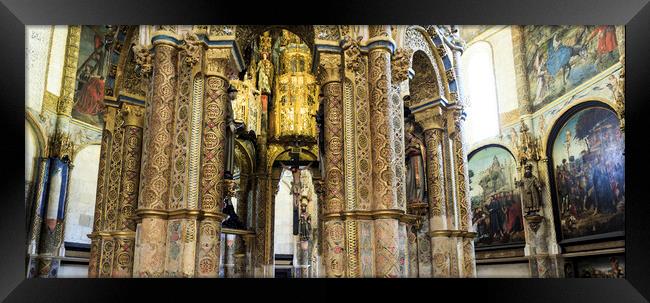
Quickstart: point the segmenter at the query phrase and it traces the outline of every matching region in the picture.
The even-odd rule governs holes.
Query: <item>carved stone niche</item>
[[[414,73],[413,78],[409,81],[410,101],[411,107],[416,106],[421,103],[434,100],[440,98],[440,93],[438,90],[438,85],[433,66],[428,57],[423,51],[416,51],[413,56],[412,63],[412,69]]]

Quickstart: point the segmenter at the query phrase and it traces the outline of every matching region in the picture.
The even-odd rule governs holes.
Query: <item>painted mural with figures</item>
[[[104,89],[107,70],[108,55],[106,36],[108,30],[108,26],[91,26],[83,25],[81,31],[79,51],[79,56],[77,66],[77,81],[75,93],[75,100],[72,111],[72,117],[76,119],[98,127],[102,127],[104,123],[103,116],[105,106],[104,103]]]
[[[482,149],[470,156],[468,164],[469,170],[470,196],[473,214],[472,219],[474,229],[478,234],[476,240],[476,247],[501,245],[519,243],[524,242],[524,236],[521,205],[519,193],[515,186],[516,166],[513,156],[505,149],[501,147],[492,146]]]
[[[526,68],[528,77],[530,98],[535,108],[539,108],[568,92],[619,61],[619,44],[622,38],[617,36],[617,30],[615,26],[608,25],[594,26],[532,26],[525,26],[526,46],[525,45]]]
[[[621,254],[615,255],[605,255],[577,258],[572,262],[565,264],[565,277],[590,278],[625,278],[625,256]]]
[[[571,116],[559,131],[554,141],[552,153],[556,192],[561,221],[562,238],[566,239],[618,231],[622,231],[624,227],[625,193],[624,168],[624,158],[623,154],[624,144],[617,117],[612,111],[599,107],[591,107],[582,110]]]

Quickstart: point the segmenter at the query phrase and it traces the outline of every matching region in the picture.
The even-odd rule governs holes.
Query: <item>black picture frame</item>
[[[282,1],[282,10],[273,2],[255,4],[238,1],[192,1],[152,0],[130,1],[121,0],[99,1],[64,0],[60,1],[32,0],[1,0],[0,19],[2,42],[0,49],[0,98],[2,102],[3,176],[0,227],[0,297],[9,302],[98,302],[144,301],[153,302],[216,300],[244,300],[250,296],[264,300],[355,300],[372,301],[379,299],[398,302],[419,296],[426,300],[439,300],[521,302],[646,302],[650,297],[649,252],[650,246],[649,203],[632,203],[626,206],[626,279],[618,279],[375,279],[341,280],[323,279],[288,281],[261,279],[192,279],[25,279],[24,204],[23,164],[21,160],[24,146],[24,92],[25,24],[287,24],[522,24],[626,24],[626,40],[626,194],[630,201],[643,201],[646,186],[643,182],[648,170],[643,127],[648,113],[648,80],[650,76],[650,42],[647,38],[650,31],[650,7],[647,0],[631,0],[624,3],[611,0],[523,0],[515,1],[503,0],[483,1],[463,0],[432,2],[409,0],[346,1],[342,3]]]

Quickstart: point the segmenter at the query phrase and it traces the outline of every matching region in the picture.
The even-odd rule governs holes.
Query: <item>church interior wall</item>
[[[534,86],[529,88],[529,96],[521,96],[519,87],[536,83],[527,73],[526,84],[520,83],[515,71],[522,69],[530,73],[534,71],[530,66],[537,57],[532,49],[542,49],[539,45],[531,46],[539,30],[527,29],[523,30],[526,53],[523,61],[517,61],[514,55],[513,26],[472,26],[460,34],[468,41],[467,48],[480,40],[489,43],[492,49],[500,128],[499,135],[469,145],[470,154],[496,144],[517,158],[518,135],[521,130],[521,121],[525,121],[532,136],[538,141],[540,157],[544,157],[550,137],[556,135],[551,131],[560,117],[574,106],[591,101],[598,101],[616,110],[616,82],[623,69],[622,63],[600,64],[595,71],[584,66],[592,60],[577,56],[568,63],[582,67],[579,71],[589,77],[571,78],[571,83],[559,96],[538,101]],[[38,157],[49,157],[47,145],[57,133],[60,121],[57,105],[65,91],[68,36],[72,31],[69,26],[29,26],[26,35],[26,108],[29,116],[26,120],[26,191],[28,195],[38,174]],[[102,132],[102,126],[77,119],[73,114],[64,127],[74,147],[63,231],[63,240],[74,245],[69,258],[75,262],[61,263],[59,277],[87,277],[91,239],[87,235],[93,232]],[[478,248],[476,269],[478,277],[535,277],[531,265],[521,259],[530,256],[530,247],[534,241],[526,228],[526,242],[507,248]],[[279,180],[278,194],[275,198],[275,215],[271,233],[275,241],[271,246],[275,254],[294,254],[295,244],[291,228],[291,216],[278,216],[279,213],[291,213],[290,172]],[[603,240],[585,248],[568,248],[557,244],[559,240],[553,227],[545,236],[548,241],[544,249],[557,257],[559,266],[584,266],[582,258],[591,255],[621,254],[625,250],[620,241]],[[415,254],[420,260],[410,268],[418,268],[423,278],[432,272],[431,240],[426,230],[419,230],[413,239],[420,251]],[[368,253],[374,239],[369,236],[369,241],[360,238],[362,266],[365,254],[372,263],[372,252]],[[370,34],[368,26],[351,26],[350,30],[365,43]],[[392,37],[399,47],[404,47],[406,27],[396,27]],[[153,30],[151,26],[141,26],[136,40],[146,41]],[[246,219],[251,227],[254,220],[254,196],[252,192],[248,199],[249,215]],[[359,234],[373,235],[372,225],[368,226],[359,221]],[[404,249],[407,245],[400,242],[400,254],[408,269],[410,259]],[[192,30],[192,26],[178,26],[177,33],[179,37]],[[532,109],[528,112],[522,110],[522,99],[528,98]],[[408,95],[408,80],[396,91],[402,95]],[[452,52],[449,47],[441,46],[433,52],[446,52],[448,60]],[[543,204],[554,205],[550,193],[543,194]],[[487,263],[481,261],[503,258],[508,259],[514,256],[516,260]],[[221,245],[221,276],[223,272],[225,246]],[[309,213],[318,214],[317,204],[311,202]],[[312,201],[318,200],[312,183],[310,188]],[[407,237],[400,227],[400,241],[405,242]],[[575,41],[571,31],[563,41]],[[312,226],[317,226],[319,217],[313,215]],[[536,168],[534,173],[543,174],[549,170]],[[554,37],[552,32],[543,32],[544,38]],[[520,166],[513,174],[519,180]],[[451,90],[446,86],[438,96]],[[445,69],[431,73],[445,74]],[[441,64],[441,57],[437,57],[436,64]],[[621,33],[622,29],[617,27],[616,32]],[[624,51],[620,45],[618,52]],[[548,176],[539,179],[549,180]]]
[[[579,79],[567,84],[564,88],[555,90],[565,92],[553,99],[536,100],[536,86],[531,87],[527,98],[531,104],[532,111],[527,113],[517,105],[521,99],[527,97],[515,95],[515,99],[509,102],[510,110],[506,118],[501,107],[503,103],[499,93],[499,108],[501,115],[500,135],[471,144],[470,150],[476,151],[492,144],[502,145],[516,155],[517,139],[521,129],[522,120],[537,139],[542,159],[549,147],[545,145],[556,135],[551,132],[561,116],[575,106],[588,102],[597,101],[608,107],[613,111],[617,110],[616,91],[617,80],[623,69],[623,63],[615,62],[610,65],[602,65],[588,69],[590,77]],[[621,241],[615,240],[601,239],[599,244],[583,247],[581,252],[576,252],[565,245],[552,244],[561,241],[553,227],[545,237],[551,242],[551,250],[557,250],[559,260],[558,267],[562,268],[566,264],[573,264],[572,258],[581,255],[599,253],[604,254],[624,251]],[[587,69],[588,64],[584,61],[591,62],[593,66],[600,63],[588,61],[597,56],[592,44],[592,49],[587,48],[588,56],[583,53],[576,58],[572,57],[568,64],[575,67],[575,73],[582,72],[578,67]],[[538,47],[540,37],[530,34],[531,30],[524,29],[524,48],[528,50],[528,57],[524,56],[524,62],[515,62],[515,64],[532,64],[530,50]],[[469,35],[474,39],[484,39],[488,41],[500,33],[505,33],[511,30],[496,26],[485,29],[475,35],[476,29],[472,28]],[[517,93],[517,87],[522,85],[515,76],[514,69],[508,68],[509,78],[506,85],[496,84],[499,91],[506,89],[512,93]],[[615,53],[624,53],[624,49],[621,44],[625,41],[620,36],[623,31],[623,27],[615,26],[618,42],[618,48]],[[491,271],[483,265],[478,265],[478,276],[489,276],[500,271]],[[543,195],[543,203],[557,207],[552,197],[555,193],[549,195]],[[556,32],[546,29],[544,38],[553,37]],[[530,66],[525,66],[529,80],[533,71]],[[500,68],[499,64],[495,64],[495,72],[498,76]],[[513,43],[500,43],[496,45],[506,45],[511,48]],[[556,28],[558,33],[564,33],[565,28]],[[595,28],[588,28],[584,34],[589,34]],[[568,37],[564,43],[570,44],[573,40]],[[497,77],[497,83],[505,80]],[[545,168],[539,172],[544,173],[549,170]],[[513,58],[511,49],[508,58]],[[570,34],[576,29],[571,28]],[[559,220],[556,216],[552,220]]]

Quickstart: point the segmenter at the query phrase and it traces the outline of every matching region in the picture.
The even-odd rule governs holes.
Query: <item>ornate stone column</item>
[[[123,154],[120,165],[123,165],[119,195],[119,199],[117,221],[112,235],[115,240],[115,247],[114,258],[111,277],[131,277],[133,268],[133,249],[135,242],[135,237],[131,220],[137,206],[142,148],[142,132],[144,113],[144,109],[140,106],[128,104],[123,104],[122,109],[124,134],[123,135]]]
[[[476,268],[473,238],[475,234],[472,230],[471,211],[471,203],[469,199],[469,182],[467,164],[467,152],[463,135],[463,125],[465,117],[461,103],[450,107],[449,115],[450,120],[448,124],[451,141],[451,145],[453,156],[455,190],[456,200],[458,207],[458,230],[459,228],[458,239],[459,273],[460,277],[476,277]]]
[[[265,265],[266,230],[267,226],[266,218],[269,214],[267,210],[267,205],[270,195],[269,182],[269,173],[267,170],[267,151],[266,128],[262,126],[262,133],[258,137],[258,154],[258,159],[257,171],[255,175],[254,207],[255,211],[254,217],[255,219],[255,243],[252,257],[253,265],[253,272],[255,277],[263,277]]]
[[[29,241],[27,253],[29,257],[29,261],[27,275],[28,278],[37,276],[38,267],[38,255],[41,229],[43,225],[43,209],[45,205],[46,191],[49,173],[49,158],[46,156],[40,159],[38,168],[39,170],[36,188],[34,198],[35,203],[31,217],[31,224],[29,228]]]
[[[91,240],[91,248],[89,261],[88,274],[89,278],[95,278],[99,277],[101,255],[102,239],[100,233],[104,231],[104,199],[106,195],[106,185],[108,181],[108,176],[110,161],[110,153],[112,142],[112,137],[115,126],[115,116],[117,113],[117,108],[113,107],[107,107],[104,116],[105,126],[102,133],[102,140],[100,150],[100,159],[98,171],[97,188],[94,216],[93,232],[88,236]]]
[[[450,277],[451,271],[450,257],[448,253],[451,247],[451,244],[456,242],[450,241],[447,213],[448,196],[445,188],[450,185],[445,177],[444,161],[445,155],[444,151],[445,137],[445,124],[442,108],[438,105],[430,109],[415,113],[416,118],[420,123],[423,128],[426,152],[426,160],[427,188],[429,208],[429,235],[431,239],[432,273],[432,277]]]
[[[200,194],[199,185],[201,152],[204,87],[205,81],[202,71],[202,61],[203,45],[193,33],[189,32],[185,34],[178,53],[176,82],[177,88],[175,95],[172,136],[169,204],[167,208],[168,214],[165,266],[164,275],[168,277],[191,277],[195,276],[197,243],[197,230],[199,211],[199,198]]]
[[[397,117],[389,99],[389,91],[391,87],[390,60],[394,45],[391,36],[390,26],[369,26],[368,59],[369,96],[371,112],[370,124],[372,139],[372,173],[374,216],[375,254],[375,277],[400,277],[404,274],[401,270],[399,252],[399,223],[398,218],[405,203],[404,199],[397,199],[400,195],[398,191],[397,152],[395,148],[397,139],[394,120],[404,117]],[[403,159],[399,159],[399,163],[403,163]]]
[[[151,95],[147,106],[143,145],[141,184],[137,214],[140,221],[137,225],[135,244],[133,277],[163,277],[166,249],[167,217],[166,209],[169,203],[172,139],[172,131],[174,112],[174,98],[176,90],[177,61],[178,51],[175,43],[165,39],[157,39],[155,35],[152,40],[155,54],[153,60],[153,79]]]
[[[229,83],[226,74],[230,57],[230,48],[210,48],[205,53],[205,86],[202,151],[201,160],[202,169],[200,179],[200,188],[202,196],[201,205],[202,216],[200,220],[198,237],[199,241],[196,257],[196,277],[217,277],[219,272],[221,222],[224,216],[221,212],[223,201],[226,122],[226,114],[225,107],[228,100],[227,88]]]
[[[340,55],[323,53],[320,60],[320,76],[324,101],[324,124],[325,184],[323,226],[323,249],[325,261],[326,277],[344,277],[346,272],[345,248],[345,228],[340,213],[343,209],[344,194],[343,153],[343,113],[341,77],[341,62]]]

